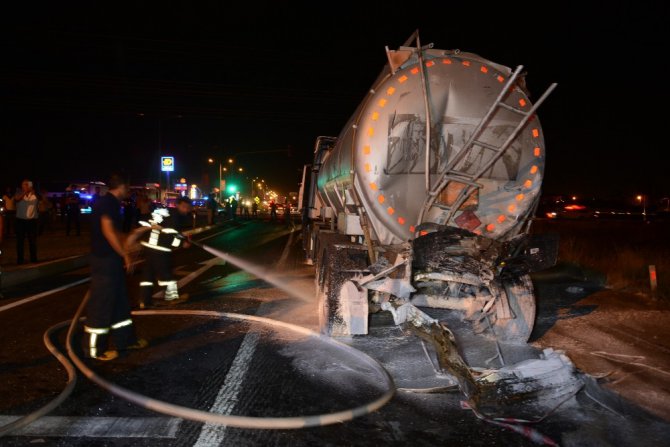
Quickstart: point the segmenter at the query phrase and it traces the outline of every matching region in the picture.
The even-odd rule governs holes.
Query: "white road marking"
[[[223,385],[219,391],[214,403],[209,410],[210,412],[227,415],[230,415],[234,409],[238,401],[238,396],[242,388],[246,374],[248,370],[259,340],[259,334],[254,332],[248,332],[245,336],[233,362],[225,378]],[[206,423],[203,426],[194,447],[205,447],[221,445],[226,435],[227,430],[227,426]]]
[[[44,416],[10,435],[13,436],[74,437],[101,438],[176,438],[182,419],[166,417],[88,417],[66,416]],[[0,427],[19,419],[19,416],[0,416]]]
[[[46,291],[11,303],[4,306],[0,307],[0,312],[5,311],[10,309],[24,304],[59,292],[78,285],[83,284],[90,281],[90,277],[88,277],[83,279],[61,286],[57,288]]]
[[[236,355],[213,404],[208,411],[219,414],[230,415],[234,409],[238,401],[238,397],[244,383],[245,376],[248,371],[259,341],[259,334],[254,332],[248,332],[245,336]],[[193,447],[205,447],[221,445],[226,436],[228,427],[226,426],[205,423],[202,427],[198,438]],[[275,265],[280,265],[287,259],[293,239],[293,232],[291,232],[289,239],[279,260]],[[256,314],[261,313],[262,303],[257,310]]]

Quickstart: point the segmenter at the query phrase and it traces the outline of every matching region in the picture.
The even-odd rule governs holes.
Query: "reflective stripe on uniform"
[[[162,286],[166,286],[170,287],[173,283],[176,287],[177,281],[171,280],[173,281],[160,281],[159,279],[158,284],[158,285],[162,287]]]
[[[178,238],[174,238],[173,243],[172,241],[172,246],[175,247],[179,247],[179,246],[181,242]]]
[[[151,227],[151,224],[145,221],[139,221],[140,226]]]
[[[105,334],[109,333],[110,328],[94,328],[86,326],[84,326],[84,331],[91,334]]]
[[[164,228],[161,230],[163,233],[170,234],[177,234],[178,232],[178,231],[172,228]]]
[[[90,334],[89,347],[89,353],[91,357],[96,357],[97,353],[97,347],[96,349],[97,340],[98,336],[108,334],[110,330],[109,328],[96,328],[84,326],[84,331]]]
[[[90,350],[89,355],[93,358],[97,356],[97,350],[96,345],[98,333],[91,333],[90,336],[89,348]]]
[[[139,285],[143,287],[148,286],[153,286],[153,282],[147,281],[141,281]]]
[[[132,319],[128,319],[121,321],[112,325],[111,328],[114,329],[118,329],[122,327],[128,326],[132,324]]]
[[[151,233],[149,240],[149,244],[154,245],[158,245],[158,241],[160,233],[160,232],[156,230],[152,230]]]
[[[167,288],[165,294],[165,299],[168,300],[172,300],[177,299],[179,298],[178,287],[178,283],[175,281],[171,281],[167,283]]]

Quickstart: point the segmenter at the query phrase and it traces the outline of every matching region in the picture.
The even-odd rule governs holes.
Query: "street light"
[[[225,170],[225,168],[222,168],[222,164],[220,162],[218,163],[219,169],[219,181],[218,185],[219,195],[219,201],[221,201],[222,178],[222,170]],[[214,159],[209,157],[208,161],[211,165],[212,164],[214,163]]]
[[[264,186],[264,180],[260,180],[259,177],[254,177],[251,181],[250,186],[251,184],[251,193],[252,197],[257,196],[259,195],[259,191],[262,191]]]
[[[636,198],[642,205],[643,209],[642,213],[643,221],[647,222],[646,221],[646,196],[644,195],[637,195]]]

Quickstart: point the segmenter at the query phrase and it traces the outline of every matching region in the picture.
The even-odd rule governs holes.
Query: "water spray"
[[[303,301],[308,302],[313,300],[313,294],[299,288],[292,287],[282,278],[268,270],[261,267],[255,264],[196,241],[191,240],[181,234],[179,237],[217,257],[237,267],[250,273],[294,297]]]

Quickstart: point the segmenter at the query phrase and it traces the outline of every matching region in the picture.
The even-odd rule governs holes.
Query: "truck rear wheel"
[[[530,276],[526,274],[517,278],[508,278],[503,281],[503,288],[508,300],[513,319],[497,319],[494,325],[495,336],[502,342],[515,343],[526,343],[530,337],[534,326],[536,311],[536,305],[533,287]]]

